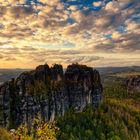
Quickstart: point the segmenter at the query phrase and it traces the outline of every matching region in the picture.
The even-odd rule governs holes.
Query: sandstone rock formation
[[[140,76],[134,76],[128,79],[127,80],[126,82],[127,92],[130,93],[140,92]]]
[[[100,76],[98,71],[94,70],[90,67],[83,65],[73,64],[68,66],[64,74],[63,70],[63,66],[56,64],[50,68],[47,64],[38,66],[35,70],[29,72],[25,72],[20,75],[17,79],[12,79],[11,81],[7,82],[0,86],[0,101],[1,113],[2,119],[1,117],[0,121],[2,125],[8,127],[12,127],[17,126],[23,123],[30,125],[34,118],[38,116],[44,121],[53,120],[56,116],[60,116],[64,115],[65,111],[72,108],[78,111],[82,111],[86,106],[90,104],[94,107],[98,107],[101,101],[102,93],[103,91]]]

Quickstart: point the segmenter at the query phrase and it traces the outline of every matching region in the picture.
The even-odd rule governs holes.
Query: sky
[[[61,64],[65,67],[72,63],[79,63],[94,67],[121,66],[140,66],[140,0],[0,0],[0,68],[33,68],[41,64],[47,63],[50,65],[57,63]]]

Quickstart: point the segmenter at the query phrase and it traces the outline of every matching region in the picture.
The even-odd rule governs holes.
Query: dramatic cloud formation
[[[140,28],[140,1],[138,0],[75,0],[0,0],[0,68],[6,67],[13,68],[17,67],[22,68],[32,68],[39,64],[46,63],[51,64],[56,63],[60,63],[65,66],[71,63],[80,62],[94,67],[97,66],[112,66],[135,65],[140,65]]]

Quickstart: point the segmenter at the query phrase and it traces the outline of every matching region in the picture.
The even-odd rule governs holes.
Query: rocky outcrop
[[[127,92],[130,93],[140,92],[140,76],[134,76],[128,79],[127,80],[126,82]]]
[[[94,107],[98,107],[101,101],[102,93],[103,91],[100,76],[98,71],[94,70],[90,67],[84,65],[80,65],[76,64],[69,65],[64,73],[61,65],[56,64],[50,68],[47,64],[38,66],[35,70],[29,72],[25,72],[20,75],[17,79],[12,79],[11,81],[7,82],[0,86],[0,97],[1,117],[0,121],[3,126],[12,127],[17,126],[23,123],[25,123],[31,126],[31,123],[35,117],[39,116],[42,120],[46,121],[50,120],[54,120],[55,117],[64,115],[65,111],[72,108],[78,111],[82,111],[86,106],[90,104]]]

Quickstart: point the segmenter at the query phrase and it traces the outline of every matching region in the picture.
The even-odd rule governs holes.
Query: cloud
[[[13,61],[17,60],[17,59],[13,57],[9,57],[4,59],[6,61]]]
[[[109,12],[118,12],[120,7],[119,8],[119,3],[116,1],[112,1],[106,4],[108,5],[105,6],[105,10],[107,10]]]
[[[97,1],[99,2],[93,2],[93,6],[98,7],[102,5],[102,1]]]
[[[0,59],[3,59],[3,55],[1,53],[0,55]]]
[[[116,40],[121,38],[121,33],[117,32],[113,32],[112,37],[112,38]]]
[[[33,1],[19,0],[5,0],[7,1],[0,0],[0,16],[1,20],[0,25],[0,50],[1,58],[0,63],[7,67],[12,65],[10,64],[15,62],[16,66],[23,67],[25,66],[32,67],[44,62],[53,63],[57,62],[66,65],[71,62],[77,62],[84,63],[92,65],[105,65],[110,63],[105,60],[107,60],[112,63],[116,61],[118,65],[119,59],[120,54],[130,54],[135,57],[140,51],[140,45],[139,36],[140,34],[139,13],[140,4],[139,0],[136,0],[133,2],[129,0],[99,1],[94,2],[84,1],[79,1],[79,3],[75,1],[64,1],[56,0],[54,1],[38,0],[38,2]],[[108,59],[108,54],[112,54],[113,60]],[[138,56],[133,61],[137,63]],[[8,62],[4,62],[7,58]],[[116,58],[113,57],[115,54]],[[128,57],[128,58],[130,62],[130,58]],[[105,64],[103,64],[103,60]]]
[[[77,63],[75,62],[82,63],[88,63],[99,60],[103,59],[103,57],[93,56],[81,56],[77,57],[73,58],[73,57],[66,59],[66,63],[69,63],[67,64],[72,63]]]

